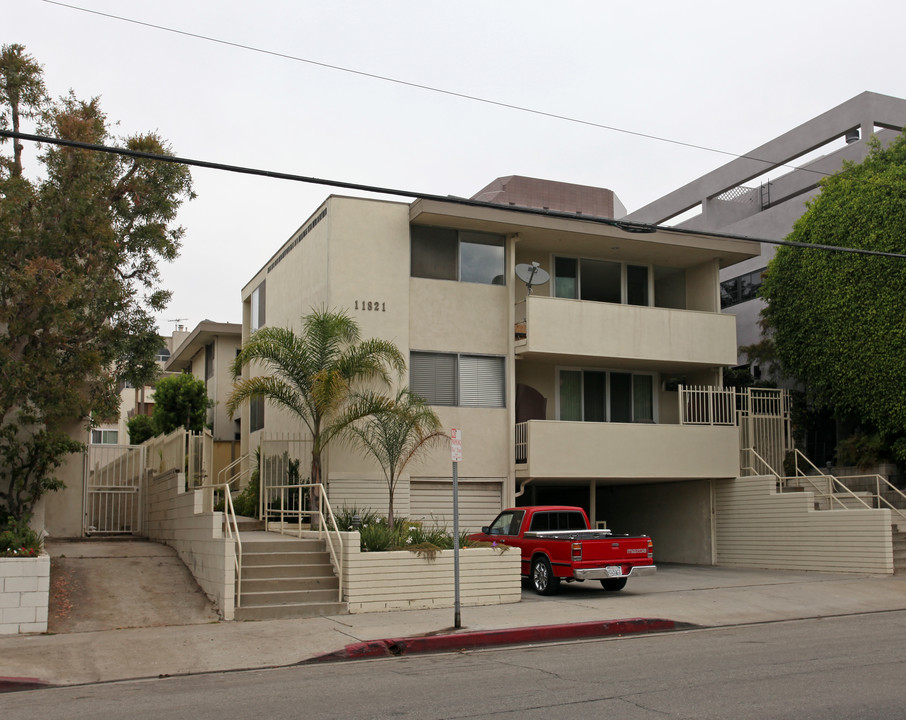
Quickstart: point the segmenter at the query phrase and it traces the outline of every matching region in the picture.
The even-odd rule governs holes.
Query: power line
[[[523,106],[423,84],[301,57],[201,34],[82,7],[54,0],[41,0],[46,3],[81,12],[191,38],[270,56],[293,61],[425,91],[571,123],[605,130],[728,156],[737,159],[745,159],[764,163],[770,167],[765,169],[785,168],[807,172],[825,177],[832,174],[790,164],[782,164],[756,157],[646,133]]]
[[[906,254],[846,247],[762,238],[649,224],[545,209],[503,205],[471,199],[427,193],[416,191],[320,178],[194,159],[146,152],[12,131],[0,129],[0,137],[5,137],[141,159],[145,159],[229,172],[386,195],[437,201],[473,207],[478,207],[581,221],[590,223],[607,225],[629,233],[651,233],[658,232],[749,241],[759,243],[901,259],[906,259]]]

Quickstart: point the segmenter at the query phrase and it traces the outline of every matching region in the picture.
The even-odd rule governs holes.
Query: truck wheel
[[[539,556],[533,560],[531,578],[532,585],[536,592],[541,595],[552,595],[556,593],[559,588],[559,578],[554,577],[550,563],[547,558],[543,556]]]
[[[618,578],[614,579],[602,579],[600,582],[605,591],[619,591],[623,589],[627,582],[627,578]]]

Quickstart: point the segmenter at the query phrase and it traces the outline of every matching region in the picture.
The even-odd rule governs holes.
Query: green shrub
[[[151,418],[145,415],[138,414],[134,416],[127,421],[127,428],[130,444],[139,445],[154,436],[154,430]]]
[[[855,466],[864,470],[876,465],[883,461],[889,453],[889,447],[879,432],[869,433],[857,431],[837,444],[837,461],[839,465]]]
[[[367,525],[363,525],[359,530],[360,536],[360,547],[363,552],[372,552],[387,551],[393,549],[394,531],[390,529],[386,522],[382,518],[378,518],[378,520]]]
[[[353,531],[353,518],[358,515],[361,526],[369,525],[378,521],[379,517],[377,513],[369,508],[360,509],[356,506],[347,506],[345,504],[333,513],[336,521],[336,529],[343,531]]]
[[[9,557],[30,557],[38,555],[41,551],[41,540],[37,533],[28,525],[28,516],[18,520],[10,516],[5,524],[0,527],[0,556]]]

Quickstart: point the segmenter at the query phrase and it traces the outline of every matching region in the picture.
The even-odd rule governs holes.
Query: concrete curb
[[[341,650],[317,656],[305,662],[316,663],[407,655],[418,653],[434,653],[476,648],[623,635],[674,630],[689,625],[664,619],[648,618],[630,618],[626,619],[528,627],[376,640],[349,644]]]
[[[39,689],[51,687],[50,683],[37,678],[25,677],[0,677],[0,693]]]

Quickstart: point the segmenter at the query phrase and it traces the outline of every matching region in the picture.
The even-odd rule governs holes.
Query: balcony
[[[736,425],[636,424],[532,420],[516,425],[516,478],[621,480],[625,481],[682,480],[736,477],[739,473],[739,429]]]
[[[690,368],[735,365],[737,357],[735,317],[717,313],[615,304],[538,296],[531,296],[516,306],[516,356],[524,358],[532,358],[565,364],[625,365],[627,361],[653,367]]]

